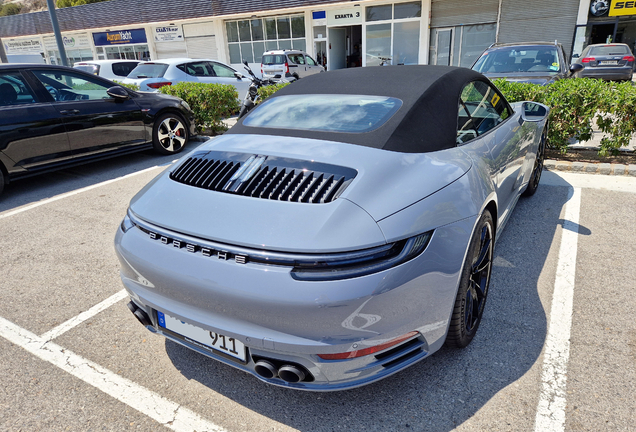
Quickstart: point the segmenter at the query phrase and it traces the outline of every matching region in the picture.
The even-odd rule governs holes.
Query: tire
[[[153,129],[153,146],[156,151],[162,154],[175,154],[181,151],[187,143],[189,138],[189,133],[186,121],[178,114],[172,113],[168,113],[160,116],[155,122]]]
[[[494,225],[492,217],[489,211],[485,210],[481,217],[473,234],[463,268],[457,295],[445,344],[450,347],[463,348],[470,344],[478,329],[483,313],[486,302],[491,274],[494,243]]]
[[[522,194],[522,196],[527,197],[534,195],[539,185],[540,180],[542,172],[544,167],[545,149],[547,138],[548,125],[546,124],[542,133],[532,174],[526,189]]]

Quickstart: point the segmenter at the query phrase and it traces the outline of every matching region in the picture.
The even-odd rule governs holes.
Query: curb
[[[631,164],[627,165],[623,164],[597,163],[576,162],[552,160],[544,160],[544,170],[555,171],[561,171],[603,175],[624,176],[629,176],[636,177],[636,164]]]

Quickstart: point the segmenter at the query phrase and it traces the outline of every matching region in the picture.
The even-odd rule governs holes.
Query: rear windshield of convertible
[[[243,122],[245,126],[283,129],[359,133],[369,132],[382,126],[402,105],[402,101],[396,98],[380,96],[328,94],[324,95],[314,94],[309,95],[301,94],[275,97],[268,100],[257,107]]]

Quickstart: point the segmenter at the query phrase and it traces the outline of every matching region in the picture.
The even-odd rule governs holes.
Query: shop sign
[[[609,16],[619,16],[632,15],[636,15],[636,1],[613,1],[610,7]]]
[[[63,34],[62,38],[65,49],[80,48],[90,48],[91,46],[89,35],[86,33],[82,34],[64,35]],[[43,37],[44,47],[48,50],[58,50],[57,43],[55,37]]]
[[[350,8],[334,10],[327,10],[327,26],[340,26],[349,25],[362,24],[362,7],[354,7]]]
[[[147,43],[147,41],[145,29],[131,29],[129,30],[125,30],[106,32],[93,33],[93,37],[95,46],[103,46],[129,44]]]
[[[3,42],[6,54],[15,54],[34,53],[38,53],[43,52],[41,41],[37,39],[11,40],[4,39]]]
[[[155,42],[178,42],[184,40],[183,31],[181,26],[173,26],[159,26],[153,27],[153,31],[154,37]]]

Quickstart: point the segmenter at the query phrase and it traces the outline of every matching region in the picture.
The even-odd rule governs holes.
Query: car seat
[[[12,85],[8,83],[0,84],[0,106],[9,105],[14,104],[17,100],[17,93]]]

